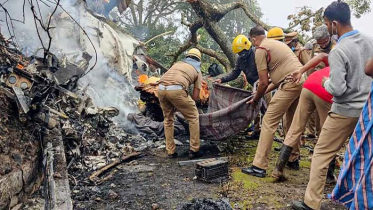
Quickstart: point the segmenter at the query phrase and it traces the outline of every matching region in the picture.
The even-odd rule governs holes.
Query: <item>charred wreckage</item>
[[[45,201],[44,205],[45,209],[54,209],[59,208],[72,209],[72,204],[68,180],[72,178],[67,172],[67,168],[83,171],[88,168],[95,170],[107,164],[106,169],[114,166],[124,160],[139,156],[132,147],[126,145],[126,143],[116,145],[107,141],[108,137],[131,141],[132,137],[114,124],[112,118],[119,115],[119,110],[113,107],[93,107],[92,99],[86,94],[87,87],[78,88],[78,80],[84,74],[76,75],[61,84],[56,76],[55,72],[81,67],[69,62],[67,66],[61,66],[57,57],[50,53],[44,58],[34,56],[26,57],[1,35],[0,40],[0,97],[2,108],[0,119],[0,153],[0,160],[4,163],[0,168],[0,209],[7,209],[17,205],[43,185],[42,192]],[[92,174],[88,179],[99,183],[102,170]],[[94,159],[91,155],[103,157],[101,165],[93,166]],[[133,136],[143,141],[141,137]],[[84,73],[85,69],[79,69]]]

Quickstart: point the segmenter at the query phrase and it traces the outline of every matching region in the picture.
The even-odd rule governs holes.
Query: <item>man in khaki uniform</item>
[[[187,58],[175,64],[162,76],[159,82],[159,87],[158,96],[164,117],[164,123],[166,142],[166,149],[169,157],[173,158],[177,157],[176,148],[174,141],[174,115],[176,110],[180,112],[188,122],[190,135],[190,146],[189,157],[192,159],[202,156],[202,153],[200,149],[200,138],[199,115],[195,102],[199,99],[199,95],[202,85],[202,74],[200,69],[201,63],[201,54],[198,49],[192,48],[187,54]],[[193,96],[189,97],[187,90],[191,84],[194,84]]]
[[[292,32],[285,35],[285,42],[291,49],[297,57],[303,66],[304,65],[310,60],[310,57],[306,49],[299,43],[298,38],[297,39],[298,33],[296,32]]]
[[[292,32],[285,35],[285,42],[292,50],[302,64],[302,65],[306,65],[309,61],[311,57],[310,56],[305,48],[299,43],[298,38],[298,33],[296,32]],[[310,117],[306,127],[306,133],[311,134],[308,136],[315,138],[316,130],[315,128],[318,127],[317,124],[316,120],[318,119],[317,114],[315,111]],[[312,73],[314,72],[314,69],[307,71],[306,76],[306,78]],[[286,124],[286,118],[283,119],[285,123],[283,124]]]
[[[276,131],[281,119],[286,112],[288,115],[289,123],[291,123],[296,107],[300,93],[302,89],[303,81],[297,84],[286,81],[286,77],[292,73],[302,68],[302,65],[288,46],[282,42],[276,40],[285,39],[282,29],[278,28],[271,29],[268,33],[268,37],[272,37],[274,39],[267,39],[264,29],[258,26],[251,29],[250,36],[252,42],[257,47],[255,57],[259,78],[259,86],[254,98],[247,103],[256,106],[259,100],[263,97],[266,92],[270,92],[277,87],[279,87],[272,99],[264,116],[259,141],[254,159],[253,166],[242,170],[243,173],[259,177],[265,177],[268,166],[270,152],[272,148],[274,134]],[[269,85],[268,73],[269,73],[272,84]],[[290,125],[285,126],[290,128]]]
[[[348,4],[342,1],[334,1],[325,9],[324,16],[324,21],[330,34],[339,36],[338,43],[329,54],[328,60],[330,67],[330,78],[324,77],[322,81],[322,85],[333,97],[333,104],[323,126],[317,143],[313,153],[310,171],[310,179],[304,197],[304,201],[298,202],[293,202],[292,208],[301,210],[314,209],[320,209],[324,191],[326,176],[329,164],[343,146],[345,142],[352,133],[355,127],[365,102],[369,94],[369,89],[372,79],[364,74],[364,66],[366,61],[373,56],[373,39],[369,36],[354,30],[351,24],[351,12]]]

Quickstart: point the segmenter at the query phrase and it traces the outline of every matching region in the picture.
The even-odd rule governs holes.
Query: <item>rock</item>
[[[174,139],[174,143],[178,146],[182,146],[183,144],[183,143],[176,139]]]
[[[92,187],[91,191],[92,189],[92,191],[97,193],[101,193],[101,191],[97,186],[93,186],[95,187]]]
[[[129,165],[139,165],[138,161],[134,160],[130,162],[129,161]]]
[[[112,188],[118,187],[117,186],[117,184],[116,186],[113,182],[110,186]]]
[[[112,190],[109,190],[108,195],[111,199],[114,199],[118,197],[118,194]]]
[[[18,153],[13,153],[12,156],[14,160],[17,164],[22,165],[23,161],[23,160],[22,156]]]
[[[152,206],[152,210],[159,210],[160,208],[158,204],[157,203],[153,203]]]
[[[53,177],[56,178],[62,178],[62,177],[61,173],[57,172],[55,173],[54,173]]]
[[[160,149],[165,149],[166,147],[166,145],[162,145],[156,148]]]

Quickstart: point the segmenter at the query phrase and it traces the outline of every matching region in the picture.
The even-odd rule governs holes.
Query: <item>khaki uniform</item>
[[[302,65],[288,46],[281,42],[274,40],[266,39],[266,37],[256,51],[255,58],[258,71],[262,71],[267,70],[273,83],[279,85],[279,87],[269,104],[268,108],[263,118],[262,127],[253,165],[262,169],[267,169],[268,165],[270,152],[272,147],[274,134],[282,117],[287,113],[290,124],[296,108],[299,96],[301,92],[304,80],[302,80],[299,84],[295,84],[285,81],[286,77],[293,72],[302,68]],[[293,150],[294,154],[299,153],[299,147]],[[291,125],[287,125],[288,129]]]
[[[304,200],[305,204],[313,209],[320,209],[324,191],[326,177],[328,169],[329,164],[338,152],[342,147],[345,142],[352,133],[356,125],[358,118],[347,117],[330,112],[327,117],[324,124],[319,138],[314,150],[311,163],[310,178],[305,194]]]
[[[260,115],[257,116],[254,122],[254,131],[256,132],[260,132],[261,120],[260,113]],[[272,93],[270,92],[264,95],[264,99],[267,105],[268,106],[272,98]]]
[[[327,117],[331,107],[331,103],[325,101],[313,93],[309,89],[303,88],[299,99],[299,103],[292,122],[292,126],[289,129],[283,144],[293,147],[298,145],[301,136],[303,132],[307,122],[312,114],[316,111],[320,119],[319,123],[322,127]]]
[[[183,90],[158,90],[158,96],[164,117],[164,125],[166,141],[166,149],[169,155],[175,153],[176,147],[174,141],[174,113],[179,110],[188,122],[190,135],[190,149],[194,152],[198,152],[200,148],[200,139],[199,114],[195,102],[189,95],[187,91],[188,87],[192,84],[198,89],[201,89],[202,74],[195,69],[192,65],[184,62],[178,62],[169,69],[161,78],[160,83],[165,86],[175,85],[179,85],[183,86]]]
[[[304,65],[309,62],[309,61],[311,58],[307,50],[299,43],[298,43],[295,49],[294,53],[297,57],[303,66]],[[315,114],[313,114],[308,123],[306,129],[314,132],[316,126],[315,119]],[[291,115],[290,114],[286,114],[283,118],[283,122],[284,134],[286,136],[288,130],[290,125],[291,125],[291,121],[290,124],[287,119],[287,115]],[[308,71],[306,75],[307,76],[306,78],[312,73],[314,72],[314,68],[313,70]]]
[[[320,118],[317,113],[318,112],[314,112],[309,119],[305,131],[305,133],[309,134],[313,134],[319,136],[321,131],[321,127],[322,127],[319,122],[320,122]],[[332,44],[328,47],[330,48],[324,49],[320,48],[320,46],[316,44],[314,47],[312,55],[313,55],[316,53],[325,53],[329,54],[331,50],[336,44],[337,43],[333,40],[332,39]],[[307,72],[307,76],[308,76],[316,70],[322,69],[325,68],[325,64],[324,63],[320,63],[314,70],[310,71]]]
[[[306,133],[311,134],[319,134],[319,132],[316,132],[321,130],[316,128],[320,128],[320,124],[316,121],[318,118],[317,114],[318,113],[314,112],[309,119],[307,123],[306,129]],[[304,65],[310,61],[311,57],[305,48],[299,43],[298,43],[296,47],[295,54],[303,65]],[[306,72],[306,78],[316,70],[314,68]],[[283,120],[286,122],[286,119]]]

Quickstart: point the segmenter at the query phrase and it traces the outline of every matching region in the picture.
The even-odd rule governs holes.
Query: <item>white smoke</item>
[[[117,29],[114,29],[96,18],[85,11],[79,0],[62,0],[61,4],[66,11],[84,28],[92,41],[97,52],[98,60],[96,67],[79,81],[82,87],[89,85],[88,92],[96,106],[114,106],[120,110],[120,115],[116,120],[120,123],[125,123],[126,115],[131,112],[136,112],[136,99],[140,98],[131,84],[132,58],[133,53],[138,43],[135,39]],[[52,19],[52,43],[51,52],[60,57],[64,56],[71,60],[72,59],[79,60],[84,52],[88,52],[93,57],[90,62],[89,69],[93,66],[95,59],[94,49],[87,38],[82,31],[62,9],[58,8]],[[24,51],[27,50],[33,52],[42,46],[36,28],[33,15],[30,8],[30,4],[26,0],[25,13],[23,13],[23,0],[12,0],[4,5],[13,19],[23,20],[23,14],[25,14],[25,24],[13,21],[14,27],[14,31],[8,32],[5,20],[5,13],[0,14],[2,33],[8,37],[14,34],[16,39],[15,40]],[[33,0],[34,4],[39,2],[40,10],[36,7],[37,15],[46,22],[56,6],[48,1],[44,1],[48,6],[38,1]],[[39,32],[45,46],[49,45],[47,33],[39,27]],[[39,56],[42,55],[42,50],[40,50]]]

